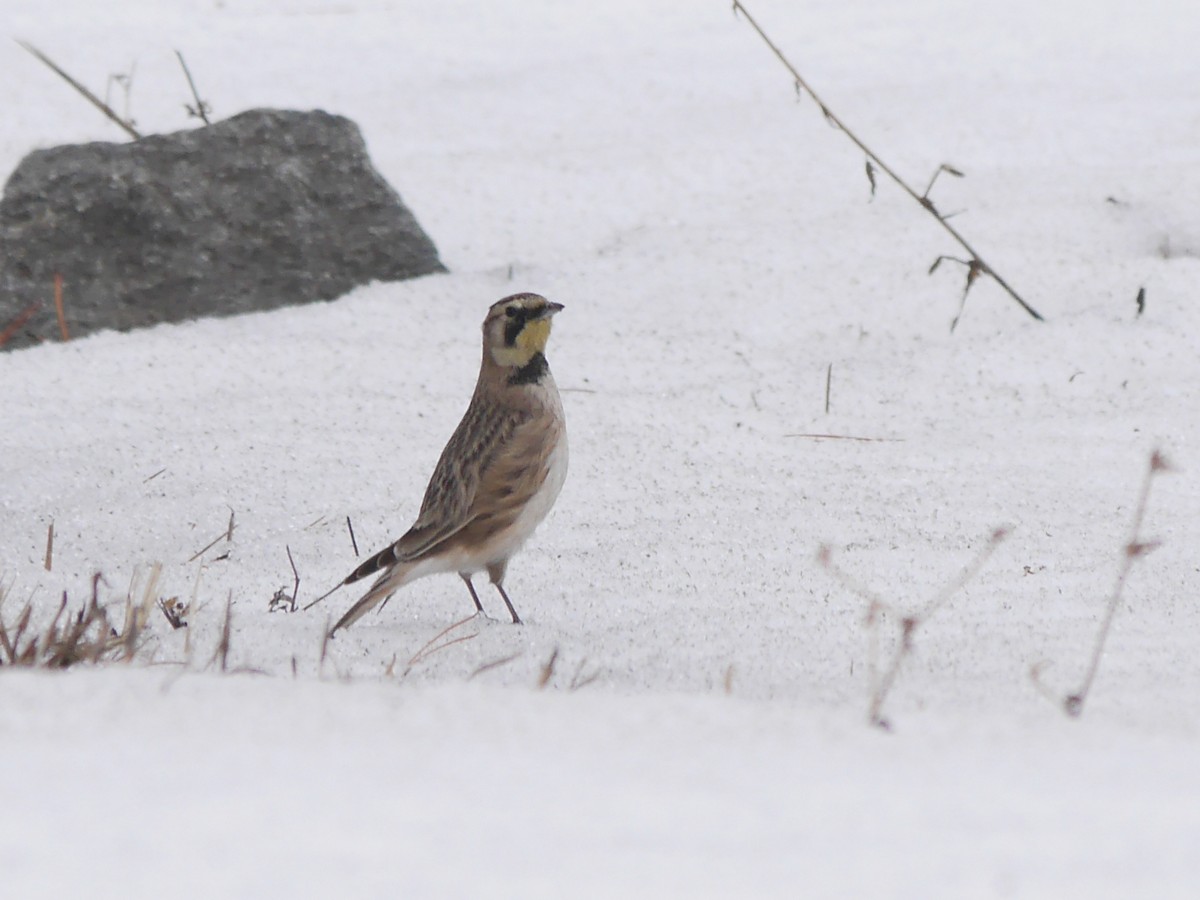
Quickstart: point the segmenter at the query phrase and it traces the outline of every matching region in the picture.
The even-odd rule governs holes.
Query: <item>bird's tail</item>
[[[387,570],[377,579],[363,596],[338,620],[329,633],[331,637],[338,631],[351,625],[375,607],[384,602],[397,590],[407,582],[414,566],[412,563],[401,563]]]

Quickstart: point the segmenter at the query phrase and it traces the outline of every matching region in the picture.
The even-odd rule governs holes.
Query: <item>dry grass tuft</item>
[[[43,628],[32,628],[34,611],[32,601],[28,601],[14,617],[5,616],[5,608],[8,592],[0,586],[0,666],[31,668],[64,669],[79,664],[97,664],[103,662],[129,662],[136,656],[151,611],[155,605],[155,593],[160,567],[154,566],[139,599],[135,603],[133,590],[126,596],[121,624],[117,626],[108,609],[100,604],[98,593],[102,575],[93,575],[91,597],[75,612],[69,612],[70,601],[65,591],[52,620]]]

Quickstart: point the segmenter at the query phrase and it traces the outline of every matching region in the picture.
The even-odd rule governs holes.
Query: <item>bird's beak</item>
[[[544,317],[551,317],[564,309],[563,304],[549,301],[543,314]]]

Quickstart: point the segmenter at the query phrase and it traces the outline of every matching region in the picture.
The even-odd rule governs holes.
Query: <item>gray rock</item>
[[[360,130],[350,120],[318,111],[253,110],[202,128],[120,144],[98,143],[60,147],[29,153],[9,179],[0,202],[0,332],[36,302],[41,305],[2,345],[10,349],[58,337],[53,285],[55,273],[62,274],[65,317],[72,337],[106,328],[125,329],[204,316],[219,316],[335,298],[372,280],[401,280],[444,270],[435,247],[398,196],[371,165]]]

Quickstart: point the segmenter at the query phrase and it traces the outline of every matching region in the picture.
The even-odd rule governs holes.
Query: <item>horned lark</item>
[[[484,612],[470,577],[484,569],[502,597],[515,624],[521,621],[502,585],[508,562],[550,511],[566,478],[568,455],[564,416],[559,394],[544,354],[553,318],[563,307],[536,294],[522,292],[492,304],[484,321],[482,362],[476,387],[466,413],[439,458],[415,523],[402,537],[360,565],[340,584],[349,584],[381,572],[368,591],[337,622],[330,634],[350,625],[409,582],[434,573],[457,572],[464,581],[478,612]]]

